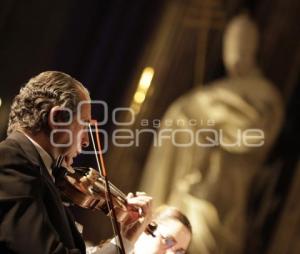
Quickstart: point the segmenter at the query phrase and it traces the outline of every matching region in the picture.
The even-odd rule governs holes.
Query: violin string
[[[61,165],[64,157],[61,155],[59,155],[55,163],[55,167],[54,165],[55,168],[59,168]]]

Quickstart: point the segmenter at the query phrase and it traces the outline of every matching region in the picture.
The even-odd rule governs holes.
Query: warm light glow
[[[134,100],[135,102],[140,104],[144,101],[146,96],[145,97],[145,93],[139,92],[140,91],[136,92],[134,96]]]
[[[0,99],[0,108],[2,104],[2,102],[1,97]]]
[[[151,67],[146,67],[143,71],[137,88],[135,93],[133,97],[133,100],[131,104],[131,108],[137,113],[140,111],[141,105],[144,101],[146,97],[148,90],[150,87],[154,74],[154,69]]]
[[[131,105],[131,109],[137,114],[140,110],[140,104],[134,103]]]
[[[148,68],[145,68],[140,79],[139,84],[139,88],[146,90],[150,87],[152,79],[154,75],[154,69],[150,67],[146,67]]]

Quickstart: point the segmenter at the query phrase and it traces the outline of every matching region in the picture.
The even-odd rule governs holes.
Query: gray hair
[[[75,114],[77,111],[77,106],[80,101],[79,92],[80,90],[89,95],[87,89],[78,81],[69,75],[62,72],[54,71],[46,71],[30,79],[20,90],[19,94],[14,98],[9,116],[9,120],[7,134],[11,134],[14,130],[19,129],[27,130],[33,133],[36,133],[40,131],[49,131],[48,122],[48,116],[52,107],[59,106],[69,109]]]

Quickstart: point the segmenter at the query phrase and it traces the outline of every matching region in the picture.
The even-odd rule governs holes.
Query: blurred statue
[[[178,207],[190,218],[194,231],[191,253],[211,254],[216,253],[241,253],[245,229],[245,210],[250,184],[254,174],[261,168],[280,129],[283,117],[283,104],[280,94],[276,89],[263,75],[256,65],[256,52],[258,45],[258,30],[247,14],[241,14],[233,19],[228,25],[224,33],[223,54],[224,62],[227,69],[228,77],[195,89],[177,100],[170,106],[162,120],[159,132],[172,133],[170,138],[161,138],[160,145],[153,146],[148,159],[141,188],[154,197],[157,205],[165,202]]]

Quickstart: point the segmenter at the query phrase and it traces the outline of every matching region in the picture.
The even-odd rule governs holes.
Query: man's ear
[[[48,116],[48,125],[50,129],[55,129],[61,126],[67,126],[71,124],[72,122],[73,113],[72,112],[70,109],[58,106],[53,106],[55,107],[52,107]]]

